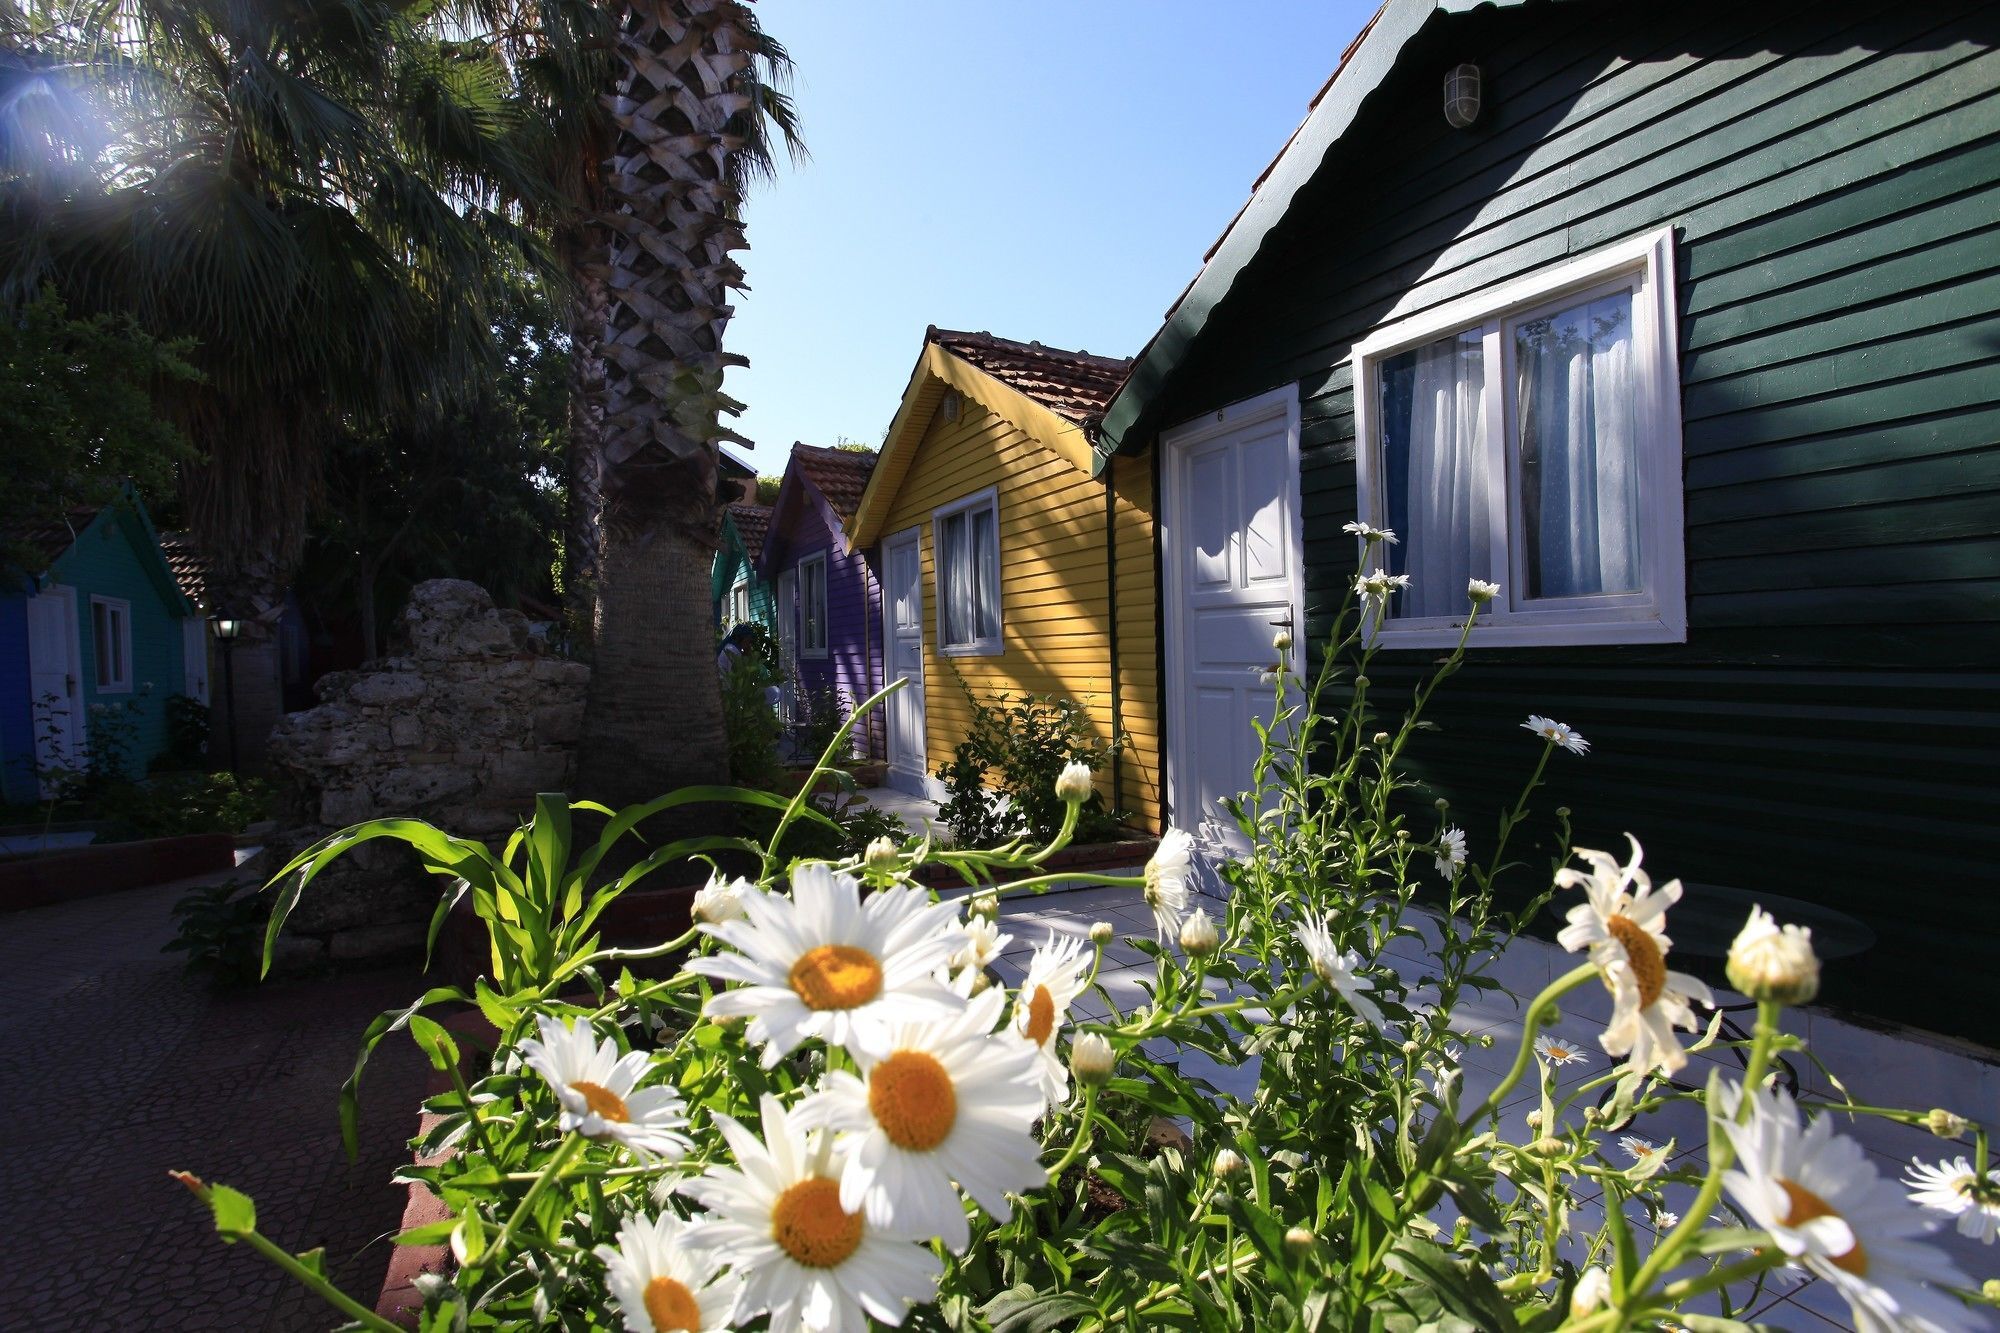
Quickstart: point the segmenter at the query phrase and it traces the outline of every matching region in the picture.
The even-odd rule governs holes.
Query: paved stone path
[[[174,932],[169,908],[183,890],[168,885],[0,916],[0,1119],[11,1139],[0,1173],[0,1326],[26,1331],[96,1328],[283,1331],[331,1328],[338,1315],[250,1251],[221,1244],[204,1209],[165,1174],[178,1167],[239,1188],[254,1197],[265,1234],[294,1251],[324,1245],[332,1273],[344,1288],[372,1306],[402,1207],[402,1192],[388,1183],[414,1127],[424,1062],[408,1042],[384,1042],[364,1082],[361,1159],[350,1166],[338,1142],[337,1095],[370,1017],[419,993],[414,968],[379,971],[323,980],[278,982],[219,996],[181,973],[181,955],[159,952]]]

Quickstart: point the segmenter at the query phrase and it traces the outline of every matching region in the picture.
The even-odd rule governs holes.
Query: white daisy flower
[[[1834,1134],[1825,1117],[1802,1126],[1796,1105],[1782,1089],[1750,1091],[1751,1115],[1746,1124],[1736,1121],[1744,1090],[1732,1083],[1721,1088],[1721,1123],[1737,1155],[1737,1168],[1724,1174],[1724,1184],[1738,1206],[1790,1259],[1836,1287],[1849,1304],[1858,1333],[1942,1333],[1978,1327],[1969,1311],[1939,1288],[1971,1285],[1945,1254],[1922,1240],[1933,1224],[1911,1205],[1895,1182],[1879,1173],[1857,1141]]]
[[[1659,1144],[1640,1136],[1628,1135],[1620,1138],[1619,1146],[1633,1161],[1638,1162],[1662,1151]]]
[[[1909,1187],[1911,1200],[1930,1212],[1955,1221],[1958,1233],[1992,1246],[2000,1235],[2000,1181],[1990,1173],[1982,1180],[1965,1157],[1932,1165],[1917,1161],[1912,1162],[1905,1183]]]
[[[1471,602],[1481,605],[1492,602],[1500,592],[1500,584],[1471,577],[1468,582],[1467,594]]]
[[[1673,1210],[1661,1209],[1655,1215],[1656,1229],[1663,1232],[1670,1231],[1679,1224],[1681,1218],[1679,1214]]]
[[[1670,881],[1656,893],[1641,865],[1641,846],[1629,836],[1632,860],[1622,867],[1607,853],[1578,848],[1575,853],[1591,864],[1590,874],[1566,867],[1555,878],[1560,888],[1584,887],[1588,900],[1571,909],[1557,941],[1568,951],[1587,950],[1614,999],[1614,1013],[1599,1041],[1612,1056],[1632,1055],[1632,1068],[1641,1072],[1657,1067],[1670,1074],[1685,1066],[1687,1058],[1673,1032],[1676,1027],[1692,1031],[1699,1026],[1690,1002],[1714,1007],[1710,989],[1696,978],[1666,969],[1665,957],[1671,942],[1663,931],[1665,910],[1682,896],[1679,880]]]
[[[1015,937],[1000,932],[996,919],[976,915],[964,924],[965,944],[949,959],[948,968],[954,973],[969,971],[977,973],[983,972]]]
[[[738,1167],[715,1166],[680,1189],[707,1209],[710,1216],[688,1230],[686,1244],[711,1251],[745,1280],[739,1318],[769,1311],[771,1333],[866,1333],[868,1318],[899,1326],[911,1304],[932,1300],[943,1265],[927,1246],[883,1234],[860,1213],[842,1208],[840,1179],[846,1163],[829,1133],[807,1134],[769,1093],[760,1102],[763,1141],[729,1116],[715,1116]]]
[[[615,1142],[643,1158],[657,1156],[676,1161],[692,1144],[682,1132],[688,1124],[683,1100],[672,1087],[658,1086],[635,1090],[635,1084],[648,1068],[652,1057],[641,1050],[620,1055],[616,1041],[608,1038],[598,1041],[588,1019],[581,1016],[569,1024],[542,1014],[537,1020],[540,1037],[519,1043],[526,1063],[545,1079],[556,1094],[561,1107],[559,1128],[594,1140]]]
[[[1082,991],[1089,964],[1080,941],[1072,937],[1059,937],[1052,929],[1047,940],[1032,956],[1015,1001],[1012,1015],[1015,1031],[1034,1049],[1042,1093],[1050,1106],[1062,1105],[1069,1098],[1068,1071],[1058,1051],[1057,1041],[1070,1006]]]
[[[669,1212],[650,1221],[640,1216],[628,1217],[619,1228],[617,1246],[600,1245],[595,1251],[607,1268],[608,1284],[630,1333],[704,1333],[731,1328],[743,1283],[733,1275],[721,1273],[721,1263],[714,1255],[685,1245],[686,1224]]]
[[[1360,538],[1365,542],[1378,541],[1393,545],[1399,540],[1393,531],[1386,529],[1379,529],[1365,522],[1353,521],[1343,525],[1343,532]]]
[[[1093,791],[1093,772],[1089,766],[1079,761],[1070,761],[1065,766],[1055,782],[1055,793],[1059,799],[1067,803],[1077,804],[1089,799]]]
[[[1393,593],[1407,588],[1410,580],[1408,575],[1391,575],[1379,569],[1357,575],[1354,582],[1354,590],[1364,603],[1372,606],[1379,612],[1385,609],[1388,599]]]
[[[1588,1061],[1589,1056],[1580,1046],[1563,1038],[1544,1033],[1537,1036],[1534,1048],[1540,1057],[1555,1065],[1562,1066]]]
[[[1186,910],[1192,867],[1193,838],[1184,830],[1176,828],[1167,830],[1144,869],[1144,897],[1155,918],[1158,938],[1164,943],[1177,937],[1180,919]]]
[[[925,891],[906,886],[883,887],[861,903],[859,880],[811,861],[793,870],[791,896],[765,892],[744,898],[745,918],[701,927],[733,950],[688,962],[689,971],[744,984],[712,996],[704,1012],[715,1018],[749,1016],[748,1039],[764,1046],[762,1062],[767,1069],[809,1037],[858,1052],[879,1046],[890,1023],[910,1017],[913,1006],[949,1011],[954,997],[931,974],[965,945],[967,936],[953,905],[932,903]]]
[[[741,877],[727,878],[715,872],[691,900],[691,916],[695,922],[713,924],[740,918],[744,915],[743,901],[746,896],[761,892],[751,881]]]
[[[840,1207],[863,1212],[870,1226],[914,1237],[940,1237],[953,1252],[963,1252],[971,1239],[965,1211],[954,1182],[998,1220],[1011,1216],[1007,1195],[1039,1187],[1048,1182],[1032,1127],[1044,1109],[1035,1052],[1012,1038],[992,1036],[1002,1012],[1003,992],[993,988],[972,999],[956,1016],[898,1025],[882,1059],[857,1058],[862,1077],[836,1070],[794,1112],[797,1123],[851,1134],[840,1186]]]
[[[1466,836],[1462,829],[1454,826],[1440,834],[1435,864],[1438,873],[1449,881],[1467,861],[1467,849]]]
[[[1591,744],[1568,725],[1539,715],[1532,715],[1521,726],[1546,740],[1577,755],[1586,755]]]
[[[1583,1319],[1609,1303],[1612,1291],[1609,1271],[1601,1267],[1589,1267],[1582,1274],[1572,1292],[1570,1304],[1571,1318]]]
[[[1386,1027],[1384,1015],[1369,993],[1373,988],[1373,982],[1358,972],[1362,961],[1357,951],[1340,952],[1333,943],[1330,918],[1323,916],[1317,921],[1307,920],[1300,923],[1297,936],[1307,953],[1312,969],[1319,978],[1337,991],[1356,1013],[1379,1031]]]

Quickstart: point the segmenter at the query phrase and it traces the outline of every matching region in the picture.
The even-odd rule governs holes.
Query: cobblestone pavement
[[[382,1044],[364,1082],[360,1161],[350,1164],[340,1146],[336,1099],[370,1017],[419,993],[414,968],[401,968],[319,980],[278,982],[219,996],[181,973],[181,955],[159,952],[173,932],[169,908],[184,889],[165,885],[0,916],[0,1120],[12,1137],[0,1175],[0,1324],[10,1329],[298,1330],[331,1328],[340,1317],[254,1253],[221,1244],[204,1210],[166,1175],[178,1167],[242,1189],[257,1201],[260,1229],[292,1251],[324,1245],[333,1277],[372,1306],[403,1200],[388,1180],[414,1127],[424,1061],[407,1041]]]

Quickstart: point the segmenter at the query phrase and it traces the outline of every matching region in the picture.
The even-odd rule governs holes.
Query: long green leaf
[[[471,997],[457,987],[442,986],[430,989],[411,1004],[401,1009],[385,1011],[372,1021],[366,1031],[351,1074],[341,1087],[339,1113],[343,1143],[350,1161],[358,1160],[358,1097],[361,1078],[374,1048],[385,1035],[406,1027],[412,1017],[431,1005],[453,1001],[471,1003]]]

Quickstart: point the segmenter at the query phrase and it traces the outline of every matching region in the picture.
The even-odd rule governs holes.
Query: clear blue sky
[[[758,190],[749,203],[748,292],[740,296],[727,344],[753,364],[730,375],[727,390],[749,406],[737,423],[761,472],[779,472],[790,442],[881,441],[930,323],[1113,355],[1132,355],[1151,334],[1370,13],[1376,0],[1204,0],[759,0],[763,25],[790,48],[797,65],[795,93],[812,159]]]

